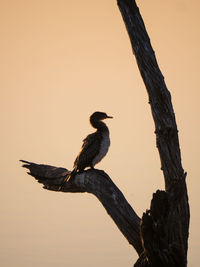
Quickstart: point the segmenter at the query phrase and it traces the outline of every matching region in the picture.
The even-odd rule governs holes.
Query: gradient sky
[[[115,1],[104,0],[100,1],[28,0],[2,0],[0,11],[0,70],[1,148],[1,193],[0,262],[2,267],[24,266],[35,267],[62,267],[66,266],[75,267],[111,267],[132,266],[138,255],[125,239],[94,195],[62,193],[46,191],[20,167],[19,159],[65,167],[71,169],[84,137],[93,130],[87,121],[90,114],[97,110],[104,111],[115,118],[107,122],[111,133],[111,146],[108,154],[97,167],[106,171],[124,194],[139,216],[149,207],[153,192],[164,187],[164,182],[160,166],[159,156],[155,144],[154,125],[148,103],[148,98],[133,55],[128,37],[119,11]],[[141,12],[160,66],[171,94],[177,120],[184,169],[189,173],[187,179],[191,211],[191,221],[189,245],[189,267],[198,266],[200,235],[199,226],[200,222],[199,205],[199,168],[200,126],[199,121],[200,107],[199,103],[200,91],[199,67],[200,57],[200,37],[199,33],[200,19],[199,15],[200,5],[199,1],[173,0],[166,1],[152,0],[137,1]]]

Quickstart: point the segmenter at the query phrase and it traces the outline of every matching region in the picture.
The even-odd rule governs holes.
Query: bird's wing
[[[20,161],[24,163],[24,164],[21,166],[26,168],[29,170],[28,174],[34,177],[38,182],[43,184],[44,186],[44,188],[51,190],[55,190],[59,189],[65,179],[70,172],[67,169],[59,167],[49,166],[51,165],[37,164],[35,163],[22,160]]]
[[[89,135],[83,140],[83,144],[81,150],[74,163],[74,168],[80,171],[84,170],[85,167],[89,167],[92,161],[99,152],[99,150],[101,139],[101,134],[97,132],[96,132]]]

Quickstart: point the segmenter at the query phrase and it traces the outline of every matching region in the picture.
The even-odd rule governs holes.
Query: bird
[[[91,167],[89,168],[94,169],[94,166],[101,161],[106,154],[107,154],[110,144],[109,130],[105,123],[103,121],[104,119],[113,118],[112,116],[108,116],[105,112],[101,112],[97,111],[91,115],[89,120],[92,127],[96,129],[97,130],[93,133],[88,135],[83,141],[83,143],[80,151],[74,162],[73,170],[72,170],[70,174],[65,180],[62,185],[67,181],[67,182],[78,173],[79,173],[83,172],[86,167]]]

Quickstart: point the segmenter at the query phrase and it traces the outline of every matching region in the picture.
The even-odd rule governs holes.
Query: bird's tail
[[[67,183],[70,179],[74,178],[77,173],[77,169],[73,169],[70,174],[69,174],[67,178]]]
[[[66,182],[67,182],[74,177],[75,177],[75,176],[77,172],[76,168],[75,170],[74,168],[66,177],[63,182],[59,189],[60,190],[62,190],[63,187]]]

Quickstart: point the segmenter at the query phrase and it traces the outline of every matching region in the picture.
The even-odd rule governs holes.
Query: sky
[[[120,189],[139,216],[149,208],[152,195],[157,189],[164,189],[164,181],[160,166],[160,161],[155,142],[154,125],[146,91],[133,56],[130,43],[116,1],[106,0],[99,1],[29,0],[2,0],[0,11],[0,116],[1,130],[0,135],[1,149],[0,210],[1,216],[0,225],[1,249],[0,262],[2,267],[28,267],[60,266],[81,267],[102,266],[109,267],[132,266],[137,259],[137,254],[118,229],[101,204],[93,195],[52,192],[45,190],[21,168],[20,159],[72,169],[74,160],[86,135],[93,131],[88,122],[89,116],[95,111],[103,111],[115,118],[106,122],[110,130],[111,146],[107,156],[95,167],[105,170]],[[167,86],[170,91],[178,125],[183,167],[188,174],[187,179],[191,212],[188,267],[197,266],[200,240],[199,187],[199,162],[200,132],[199,115],[200,111],[199,98],[200,41],[199,26],[200,22],[199,13],[200,3],[196,0],[171,0],[167,1],[151,0],[137,1],[141,12]]]

